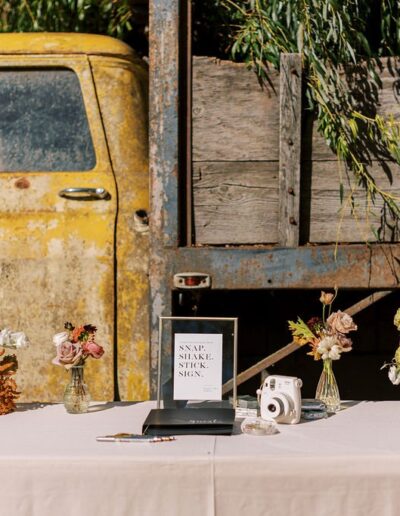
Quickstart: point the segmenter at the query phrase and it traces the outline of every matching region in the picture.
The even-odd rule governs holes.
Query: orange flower
[[[75,328],[74,329],[71,334],[71,339],[74,343],[78,342],[79,338],[80,335],[85,332],[84,326],[79,326]]]
[[[335,297],[335,294],[331,293],[326,293],[328,292],[321,291],[320,302],[324,305],[331,305]]]
[[[321,354],[318,352],[318,348],[320,341],[320,339],[313,339],[313,340],[309,342],[310,348],[311,346],[311,351],[306,354],[309,355],[313,357],[315,359],[313,360],[318,360],[321,358]]]

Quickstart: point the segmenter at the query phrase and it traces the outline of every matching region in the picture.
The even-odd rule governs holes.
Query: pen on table
[[[96,438],[97,441],[108,442],[129,442],[148,443],[167,442],[175,440],[175,437],[171,436],[154,436],[134,434],[116,434],[114,435],[100,436]]]

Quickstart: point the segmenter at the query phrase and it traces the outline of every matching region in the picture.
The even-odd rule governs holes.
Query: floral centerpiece
[[[395,385],[400,385],[400,343],[399,343],[396,351],[393,358],[390,362],[383,365],[381,369],[389,367],[388,376],[391,382]],[[400,307],[396,313],[394,317],[394,324],[399,332],[400,330]]]
[[[71,379],[64,392],[64,404],[68,412],[73,413],[82,413],[88,411],[90,397],[88,389],[84,381],[84,367],[86,360],[90,357],[97,359],[101,358],[104,354],[104,350],[102,346],[95,342],[97,328],[90,324],[83,325],[75,327],[72,323],[66,322],[64,326],[66,331],[61,332],[54,335],[53,341],[56,346],[56,356],[52,362],[57,365],[63,366],[67,370],[71,370]]]
[[[57,353],[52,362],[57,365],[64,366],[67,370],[75,366],[79,366],[84,365],[85,361],[90,357],[97,359],[101,357],[104,353],[104,348],[95,342],[95,335],[97,331],[96,327],[90,324],[74,327],[71,322],[66,322],[64,326],[67,331],[61,332],[54,335],[53,341],[56,346]]]
[[[15,380],[13,377],[16,373],[18,368],[18,362],[15,354],[9,354],[5,355],[5,349],[0,349],[0,379],[0,416],[14,411],[16,407],[15,403],[20,394],[17,388]],[[29,346],[29,341],[24,332],[14,332],[7,328],[0,331],[0,347],[3,348],[15,350]]]
[[[332,367],[332,361],[340,359],[342,353],[351,351],[352,347],[352,340],[348,337],[349,332],[358,330],[351,316],[345,312],[340,311],[332,312],[332,304],[336,297],[337,293],[337,288],[334,293],[321,292],[320,301],[322,304],[322,317],[313,317],[306,324],[299,316],[296,322],[289,320],[289,328],[292,333],[294,342],[301,346],[307,344],[311,347],[311,351],[307,354],[313,356],[314,360],[323,360],[323,369],[320,380],[318,384],[315,397],[325,402],[329,412],[337,412],[340,408],[340,399],[339,392],[333,372]]]

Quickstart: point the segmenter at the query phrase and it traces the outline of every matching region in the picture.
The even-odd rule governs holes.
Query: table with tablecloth
[[[176,441],[161,443],[126,443],[96,442],[96,436],[124,432],[141,432],[142,424],[150,409],[155,406],[153,402],[95,404],[87,414],[75,415],[67,414],[62,404],[44,405],[18,405],[18,411],[0,418],[0,514],[10,516],[223,516],[246,515],[275,516],[400,515],[400,402],[359,402],[326,419],[291,425],[279,425],[279,434],[267,436],[241,435],[238,423],[233,436],[178,436]]]

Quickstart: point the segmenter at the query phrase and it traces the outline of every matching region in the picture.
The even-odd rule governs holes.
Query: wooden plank
[[[382,83],[382,89],[378,92],[376,102],[370,111],[373,117],[375,106],[377,114],[387,117],[392,116],[399,121],[400,117],[400,98],[399,81],[400,77],[399,73],[400,61],[399,57],[391,58],[381,58],[382,69],[379,73]],[[304,147],[309,149],[304,153],[309,155],[309,159],[321,161],[337,161],[337,156],[329,148],[324,139],[317,131],[317,123],[313,123],[311,131],[307,131],[304,135]],[[362,95],[363,99],[371,95],[364,89]],[[311,155],[310,152],[310,143],[311,145]]]
[[[200,183],[194,184],[195,192],[194,220],[197,244],[251,244],[279,242],[283,245],[290,245],[284,230],[289,230],[294,236],[292,245],[296,245],[299,228],[301,243],[330,243],[338,241],[351,243],[375,241],[372,229],[378,230],[380,223],[382,203],[378,197],[374,205],[365,206],[363,188],[357,188],[353,195],[357,203],[356,218],[352,213],[351,203],[340,205],[338,160],[314,129],[312,154],[304,152],[302,166],[300,218],[292,213],[286,216],[287,210],[297,213],[299,197],[287,193],[284,173],[277,198],[282,200],[280,219],[286,223],[280,226],[280,238],[276,235],[275,216],[276,200],[271,189],[265,192],[271,209],[267,211],[259,189],[253,192],[254,208],[250,207],[252,195],[250,189],[246,189],[246,196],[240,197],[244,190],[240,188],[240,168],[236,168],[235,188],[226,184],[232,178],[215,175],[215,180],[221,180],[220,184],[215,183],[207,193],[210,197],[210,204],[204,199],[207,191],[199,192]],[[271,91],[262,92],[258,83],[244,65],[218,61],[210,58],[196,58],[194,62],[194,152],[198,161],[224,161],[224,167],[230,160],[250,160],[240,163],[244,179],[252,172],[250,161],[264,159],[277,161],[278,99]],[[381,75],[383,84],[379,97],[378,112],[382,114],[394,113],[395,118],[400,118],[400,108],[398,88],[398,60],[382,59],[383,67]],[[400,168],[391,162],[382,160],[372,162],[368,169],[383,189],[398,196],[400,187],[398,180]],[[395,231],[388,231],[382,236],[383,241],[399,241]],[[274,76],[273,80],[277,92],[281,89]],[[344,197],[345,202],[351,192],[347,187]],[[296,225],[287,223],[291,217],[293,222],[301,221]],[[281,162],[286,156],[281,151]],[[306,141],[303,150],[308,146]]]
[[[351,317],[363,310],[370,306],[381,299],[393,293],[393,290],[387,290],[383,291],[376,292],[368,296],[357,303],[353,305],[346,310],[345,310]]]
[[[281,360],[290,354],[302,347],[294,342],[291,342],[258,362],[257,363],[238,374],[236,378],[236,385],[240,385],[251,378],[261,373],[262,371]],[[358,313],[384,297],[392,293],[394,291],[390,290],[388,291],[384,291],[373,293],[345,310],[345,312],[352,316]],[[233,380],[231,379],[222,386],[222,393],[225,394],[231,391],[233,387]]]
[[[258,243],[277,243],[278,205],[278,162],[215,162],[213,163],[194,163],[194,174],[193,178],[194,190],[194,208],[195,240],[197,244],[235,244]]]
[[[279,138],[279,75],[275,72],[271,72],[272,87],[268,85],[261,87],[255,73],[242,64],[205,57],[193,57],[193,64],[193,161],[233,161],[278,160]]]
[[[377,230],[380,224],[383,205],[381,198],[377,197],[374,204],[367,205],[365,199],[365,190],[358,186],[353,192],[344,171],[342,180],[344,185],[343,203],[341,205],[339,187],[340,179],[337,162],[314,162],[311,169],[303,168],[303,184],[301,205],[302,209],[301,218],[302,223],[301,228],[303,241],[312,243],[347,242],[363,242],[376,240],[371,228]],[[388,162],[383,163],[374,161],[369,168],[379,187],[395,196],[400,200],[400,165]],[[400,241],[395,226],[391,232],[388,228],[382,238],[386,241]],[[352,206],[351,194],[354,201],[355,209],[352,214]]]
[[[261,360],[249,368],[242,372],[237,375],[236,380],[236,386],[240,385],[251,378],[259,374],[265,369],[276,363],[300,348],[298,344],[292,342],[287,345],[281,348],[267,357]],[[226,394],[233,389],[233,381],[234,380],[230,379],[222,385],[222,395]]]
[[[196,244],[265,244],[278,242],[278,164],[274,162],[222,162],[204,163],[194,163],[194,217]],[[301,200],[301,234],[303,242],[320,243],[346,242],[357,243],[376,240],[371,228],[378,229],[383,204],[379,197],[371,206],[365,206],[365,192],[361,187],[357,187],[353,195],[356,205],[356,213],[352,214],[349,199],[350,187],[345,185],[344,194],[344,204],[340,204],[338,162],[319,163],[314,161],[312,169],[304,168],[303,173]],[[400,198],[400,168],[397,164],[373,162],[370,168],[379,186]],[[387,230],[383,236],[386,241],[398,241],[397,236]],[[347,177],[342,180],[347,185]]]
[[[325,164],[317,162],[313,163],[312,168],[308,172],[309,176],[306,180],[311,181],[312,190],[333,190],[337,189],[340,181],[340,169],[344,187],[347,188],[353,177],[352,176],[348,179],[343,162],[340,167],[337,161]],[[369,168],[379,187],[383,189],[396,188],[400,187],[400,166],[393,162],[386,161],[382,162],[376,160],[371,163]]]
[[[286,247],[297,247],[299,242],[300,206],[300,163],[301,141],[301,87],[302,75],[301,54],[282,54],[280,61],[280,137],[279,148],[280,152],[279,163],[279,205],[278,238],[279,244]]]
[[[262,89],[254,72],[248,70],[246,65],[207,57],[194,57],[193,64],[193,152],[195,161],[240,160],[278,160],[279,138],[279,75],[272,70],[270,76],[274,89],[268,86]],[[400,119],[399,64],[399,58],[381,58],[382,68],[380,75],[383,87],[379,94],[377,109],[378,114],[387,116],[392,114],[396,119]],[[308,159],[337,161],[336,155],[330,150],[325,141],[318,133],[314,124],[311,131],[303,134],[305,146],[309,148],[311,136],[312,153]]]

